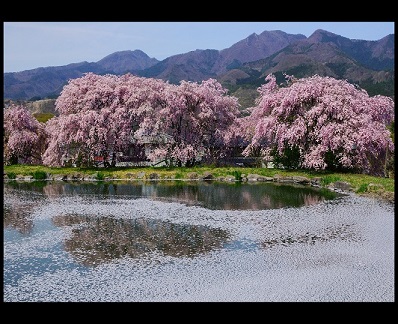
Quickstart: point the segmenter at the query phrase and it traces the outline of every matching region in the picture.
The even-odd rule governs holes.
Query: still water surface
[[[93,196],[99,199],[115,198],[120,197],[132,199],[143,198],[173,202],[178,202],[188,205],[195,205],[214,210],[259,210],[289,207],[299,207],[314,204],[339,197],[341,194],[326,189],[300,185],[290,185],[266,182],[248,183],[201,182],[195,181],[190,182],[182,181],[125,182],[125,181],[84,183],[78,182],[45,182],[41,181],[25,182],[12,181],[4,184],[5,188],[12,188],[30,192],[42,193],[45,197],[56,196],[68,196],[72,195],[87,196]]]

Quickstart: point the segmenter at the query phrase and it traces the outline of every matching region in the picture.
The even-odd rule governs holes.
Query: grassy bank
[[[19,165],[3,166],[4,173],[10,178],[14,178],[18,176],[33,176],[34,179],[39,179],[45,175],[51,174],[54,177],[64,175],[79,174],[85,177],[93,176],[100,180],[107,179],[150,179],[150,176],[156,173],[159,179],[191,179],[194,175],[201,177],[207,174],[211,174],[214,178],[240,175],[257,174],[262,176],[271,177],[276,175],[285,176],[303,176],[310,179],[315,178],[320,178],[322,186],[327,186],[332,183],[337,181],[341,181],[349,183],[356,194],[370,194],[384,196],[388,196],[390,200],[394,196],[395,178],[376,177],[362,174],[321,172],[298,171],[294,171],[279,169],[227,167],[211,167],[201,166],[189,168],[179,167],[172,168],[160,167],[134,167],[102,168],[54,168],[42,166]]]

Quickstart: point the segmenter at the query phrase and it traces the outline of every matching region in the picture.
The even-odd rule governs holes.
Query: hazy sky
[[[4,72],[17,72],[41,67],[65,65],[84,61],[91,62],[96,62],[108,55],[118,51],[139,49],[146,53],[149,57],[161,60],[173,55],[185,53],[198,49],[212,49],[221,50],[227,48],[254,33],[259,34],[265,31],[280,30],[290,34],[302,34],[308,37],[317,29],[322,29],[351,39],[372,40],[378,40],[390,34],[394,34],[394,22],[253,22],[248,22],[3,22],[4,32]]]

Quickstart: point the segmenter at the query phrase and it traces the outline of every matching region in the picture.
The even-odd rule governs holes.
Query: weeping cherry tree
[[[249,155],[255,150],[260,151],[262,156],[267,159],[273,159],[276,165],[288,168],[301,168],[319,170],[348,170],[378,175],[384,175],[388,154],[394,151],[394,145],[389,128],[394,119],[394,101],[389,97],[377,95],[371,98],[366,91],[345,81],[316,75],[298,80],[291,76],[286,76],[287,85],[277,85],[275,76],[271,74],[266,77],[267,82],[258,89],[260,95],[250,116],[246,122],[247,128],[252,129],[250,143],[245,149],[244,154]]]
[[[9,108],[5,109],[3,127],[4,127],[3,140],[4,155],[5,163],[10,164],[35,164],[37,165],[42,163],[42,155],[45,149],[46,141],[46,136],[44,124],[40,123],[27,108],[21,105],[12,104]]]

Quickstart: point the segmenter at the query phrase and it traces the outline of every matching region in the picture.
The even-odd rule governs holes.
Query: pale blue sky
[[[394,22],[257,22],[248,22],[3,22],[4,32],[4,72],[16,72],[41,67],[65,65],[84,61],[91,62],[96,62],[108,55],[118,51],[131,50],[141,50],[151,57],[161,60],[173,55],[184,53],[198,49],[212,49],[221,50],[227,48],[254,33],[259,34],[264,31],[281,30],[290,34],[302,34],[308,37],[317,29],[322,29],[351,39],[378,40],[390,34],[394,34]]]

